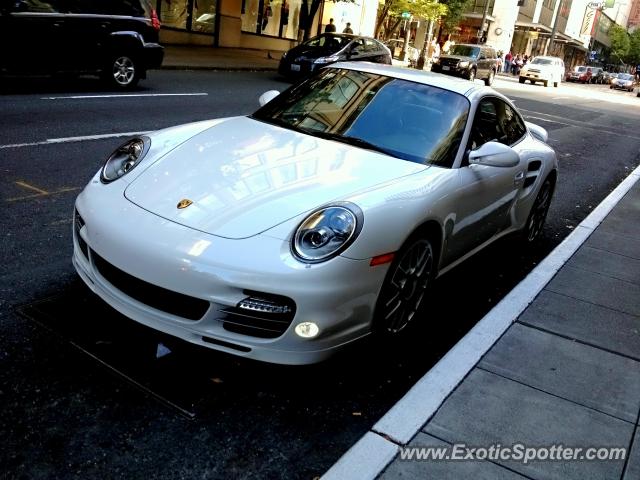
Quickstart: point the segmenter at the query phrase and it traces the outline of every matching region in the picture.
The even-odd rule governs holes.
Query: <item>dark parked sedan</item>
[[[324,33],[309,40],[293,48],[284,54],[279,65],[279,73],[286,77],[301,77],[306,76],[326,65],[340,61],[365,61],[386,64],[391,64],[391,51],[376,39],[347,34]]]

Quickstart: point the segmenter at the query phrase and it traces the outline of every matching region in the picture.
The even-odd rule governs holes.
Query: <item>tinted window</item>
[[[530,62],[531,64],[544,65],[550,65],[554,63],[554,61],[550,59],[536,57]]]
[[[378,44],[374,41],[369,39],[366,39],[365,42],[365,47],[367,52],[374,52],[378,50],[379,48]]]
[[[146,1],[136,0],[62,0],[66,6],[65,11],[72,13],[80,13],[106,15],[129,16],[147,16],[150,10]]]
[[[394,157],[423,164],[429,163],[448,167],[452,165],[458,150],[468,115],[469,103],[465,96],[431,86],[372,73],[330,68],[283,93],[255,113],[253,118],[316,136],[367,148],[378,149]]]
[[[48,13],[55,13],[60,11],[59,9],[60,7],[57,1],[24,0],[23,0],[19,1],[13,3],[13,11],[20,12]]]
[[[471,46],[463,45],[454,45],[452,49],[450,50],[450,54],[455,55],[473,57],[477,57],[480,51],[480,48]]]
[[[350,38],[339,35],[325,34],[313,38],[301,44],[307,47],[315,47],[320,48],[331,51],[337,51],[344,47],[351,41],[352,37]]]
[[[526,127],[521,117],[505,102],[496,98],[490,97],[482,100],[477,109],[472,128],[468,148],[474,150],[478,148],[485,143],[491,141],[496,141],[508,145],[512,145],[522,139],[526,132]]]

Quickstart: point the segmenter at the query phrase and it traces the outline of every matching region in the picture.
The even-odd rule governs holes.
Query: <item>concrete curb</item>
[[[368,432],[329,469],[322,478],[326,480],[340,480],[345,478],[372,479],[379,475],[393,459],[388,457],[392,450],[397,451],[399,445],[406,445],[432,416],[484,355],[496,342],[592,233],[640,178],[640,166],[638,166],[589,214],[563,242],[559,245],[483,318],[372,427],[372,432]],[[370,435],[376,435],[378,439],[372,439]]]

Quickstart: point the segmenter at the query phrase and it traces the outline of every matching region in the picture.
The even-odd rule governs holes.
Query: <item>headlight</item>
[[[297,228],[292,240],[292,252],[300,260],[307,263],[316,263],[325,261],[337,255],[342,251],[356,238],[362,227],[363,221],[362,211],[355,205],[350,203],[346,203],[324,207],[310,214]]]
[[[469,62],[467,61],[462,61],[457,65],[461,68],[467,68],[469,66]]]
[[[100,178],[103,183],[109,183],[123,176],[132,170],[144,157],[149,149],[151,141],[147,136],[142,138],[136,138],[128,141],[121,146],[112,153],[105,162],[100,174]]]
[[[312,63],[316,64],[326,64],[336,62],[340,60],[340,59],[339,55],[333,55],[325,57],[321,57],[317,59]]]

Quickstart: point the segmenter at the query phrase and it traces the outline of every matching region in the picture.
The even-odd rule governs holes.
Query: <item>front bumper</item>
[[[551,82],[551,76],[547,74],[545,74],[541,72],[531,72],[527,71],[523,72],[521,71],[519,75],[519,76],[524,78],[528,80],[540,81],[544,81]]]
[[[240,240],[232,240],[214,236],[179,225],[147,212],[126,200],[122,194],[125,182],[117,181],[105,186],[94,179],[79,196],[75,208],[85,223],[74,235],[73,265],[88,287],[120,313],[142,324],[192,343],[233,354],[267,362],[287,364],[308,364],[323,360],[345,345],[368,334],[378,292],[389,265],[370,267],[368,260],[353,260],[339,256],[323,264],[305,265],[295,260],[289,251],[289,242],[263,234]],[[288,297],[296,304],[295,316],[284,333],[276,338],[262,338],[229,331],[220,318],[220,308],[235,306],[247,296],[247,290]],[[122,272],[155,286],[210,303],[201,319],[190,319],[156,308],[125,293],[107,280],[95,263],[101,259]],[[293,330],[302,321],[314,321],[320,329],[319,335],[312,339],[301,338]]]
[[[465,78],[469,76],[470,68],[461,68],[456,66],[452,66],[437,64],[432,64],[431,69],[432,72],[438,73]]]

